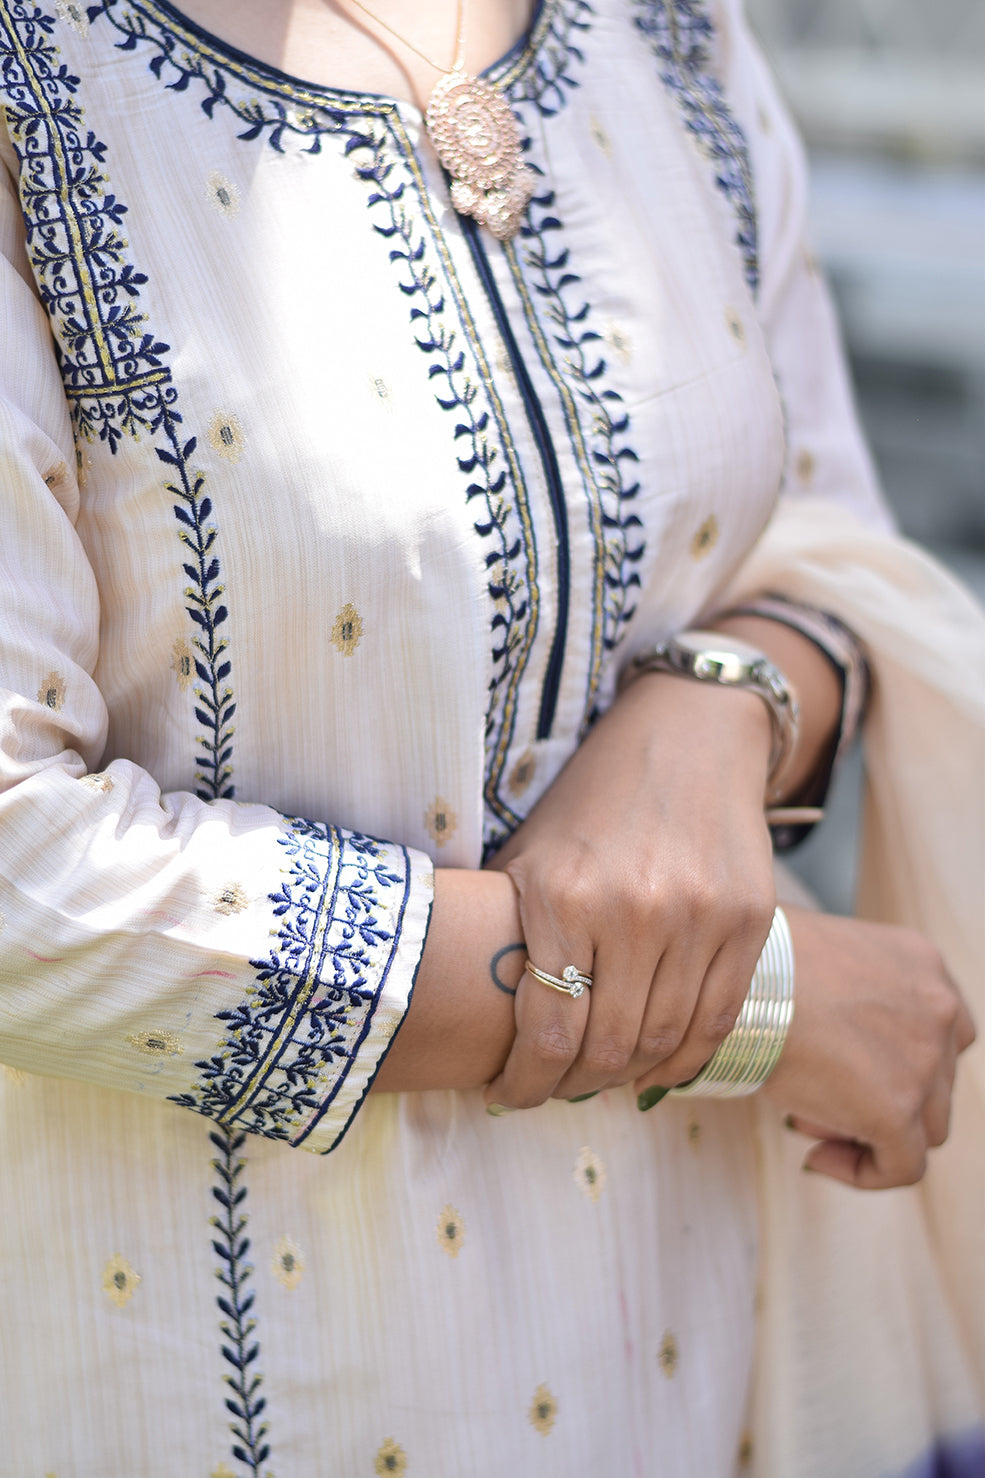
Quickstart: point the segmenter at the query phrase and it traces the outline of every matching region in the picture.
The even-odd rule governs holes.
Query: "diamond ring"
[[[527,958],[524,969],[534,978],[542,983],[575,999],[579,998],[593,983],[591,976],[580,971],[573,965],[565,965],[560,978],[539,969]]]

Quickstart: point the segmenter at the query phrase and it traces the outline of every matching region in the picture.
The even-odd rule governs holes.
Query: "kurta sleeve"
[[[748,144],[755,240],[746,264],[756,292],[757,307],[784,407],[788,453],[780,498],[820,497],[847,508],[874,527],[894,527],[856,413],[847,363],[829,293],[810,247],[808,224],[808,171],[802,141],[744,17],[739,0],[723,0],[715,70]]]
[[[332,1149],[353,1118],[406,1011],[428,928],[432,872],[431,860],[406,848],[318,822],[288,818],[267,807],[181,793],[163,794],[150,774],[122,758],[99,770],[107,732],[107,708],[93,678],[100,637],[100,594],[76,528],[80,499],[73,439],[50,334],[23,252],[23,223],[9,177],[0,167],[0,947],[0,1061],[32,1073],[83,1080],[176,1102],[229,1124],[317,1151]]]
[[[779,503],[811,498],[852,512],[874,531],[890,532],[894,527],[858,420],[846,357],[829,292],[810,247],[808,228],[808,170],[802,142],[736,0],[722,0],[713,66],[747,143],[749,167],[748,187],[754,231],[745,239],[747,269],[784,409],[786,456]],[[811,798],[822,803],[836,761],[852,743],[867,702],[869,676],[863,648],[844,623],[815,608],[765,590],[742,603],[742,609],[792,626],[819,646],[840,674],[843,701],[839,733]],[[781,848],[802,839],[810,828],[796,827],[776,835]],[[724,607],[720,594],[712,604],[712,617]]]

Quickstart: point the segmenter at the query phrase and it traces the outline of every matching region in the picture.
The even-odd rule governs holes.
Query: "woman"
[[[10,1472],[261,1474],[728,1473],[746,1455],[759,1235],[757,1140],[750,1106],[659,1097],[700,1071],[733,1026],[774,917],[765,805],[813,803],[860,700],[862,669],[849,627],[770,597],[804,553],[794,545],[767,580],[726,592],[774,509],[810,486],[880,550],[896,550],[853,422],[825,302],[802,243],[802,167],[781,110],[732,9],[560,0],[502,5],[194,4],[181,13],[161,0],[28,6],[3,0],[0,31],[3,99],[4,455],[4,1059],[25,1076],[5,1080],[7,1259],[12,1296],[30,1318],[4,1371]],[[811,1168],[867,1188],[910,1184],[946,1133],[954,1061],[973,1031],[939,954],[912,932],[790,909],[798,1008],[769,1092],[815,1140]],[[981,1453],[972,1364],[943,1295],[914,1324],[940,1363],[931,1381],[891,1384],[904,1462],[941,1436]],[[761,692],[632,666],[657,643],[696,625],[763,651],[802,708],[794,745]],[[507,164],[489,191],[441,148],[442,117],[421,110],[458,63],[486,80]],[[896,1458],[873,1423],[823,1451],[827,1471],[882,1472]],[[792,1402],[780,1435],[814,1452],[815,1427]],[[579,993],[558,988],[568,964],[592,982]],[[776,1423],[757,1422],[775,1469]]]

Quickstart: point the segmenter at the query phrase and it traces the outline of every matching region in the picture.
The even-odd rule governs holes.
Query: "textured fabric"
[[[530,36],[491,71],[518,115],[540,183],[520,237],[504,248],[457,218],[413,107],[303,84],[219,46],[160,0],[0,3],[0,426],[2,711],[0,893],[0,1137],[0,1426],[10,1475],[415,1475],[728,1474],[751,1457],[745,1424],[755,1332],[758,1159],[751,1106],[668,1104],[642,1117],[628,1091],[492,1122],[473,1094],[364,1095],[406,1007],[426,931],[431,863],[475,867],[549,786],[636,651],[714,609],[782,496],[852,509],[880,548],[893,544],[852,412],[827,302],[803,242],[804,166],[772,90],[731,7],[543,0]],[[915,1455],[952,1427],[956,1409],[929,1404],[908,1430]],[[876,1476],[866,1459],[828,1470]]]
[[[764,1290],[760,1327],[758,1421],[763,1475],[818,1477],[842,1471],[891,1475],[906,1470],[910,1454],[928,1448],[913,1470],[945,1471],[948,1452],[970,1464],[982,1450],[985,1403],[985,1167],[985,1043],[980,1039],[962,1060],[956,1083],[950,1140],[932,1155],[921,1185],[873,1196],[852,1196],[820,1177],[795,1174],[800,1151],[766,1113],[761,1124]],[[735,597],[766,587],[823,607],[849,624],[865,644],[873,674],[873,699],[866,732],[866,788],[858,903],[862,916],[921,928],[938,944],[979,1025],[985,1017],[985,974],[982,967],[981,882],[985,874],[985,690],[985,617],[967,593],[922,552],[904,541],[879,539],[845,512],[817,502],[784,506],[741,573]],[[954,1439],[937,1447],[927,1439],[934,1423]]]

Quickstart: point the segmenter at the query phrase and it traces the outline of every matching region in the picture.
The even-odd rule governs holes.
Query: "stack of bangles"
[[[783,910],[777,906],[769,936],[758,961],[748,993],[734,1027],[696,1077],[670,1090],[673,1095],[732,1097],[751,1094],[762,1086],[780,1059],[793,1016],[794,956],[788,923]],[[572,965],[566,966],[559,978],[542,971],[527,960],[524,968],[536,980],[576,999],[592,986],[592,978]]]

